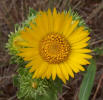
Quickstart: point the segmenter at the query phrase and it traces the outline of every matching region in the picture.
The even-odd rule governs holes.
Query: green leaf
[[[79,100],[89,100],[89,96],[90,96],[93,85],[96,71],[96,64],[94,60],[92,58],[91,63],[88,67],[87,72],[84,76],[84,78],[81,85],[80,90],[79,96]]]
[[[103,54],[103,47],[98,48],[100,47],[98,47],[94,49],[94,51],[96,54],[97,55],[102,56]]]

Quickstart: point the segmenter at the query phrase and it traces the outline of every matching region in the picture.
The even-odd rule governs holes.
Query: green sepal
[[[31,72],[30,74],[29,69],[21,67],[19,67],[19,69],[17,71],[18,75],[14,77],[14,81],[13,82],[14,84],[18,89],[17,95],[18,99],[23,100],[57,100],[57,95],[59,91],[60,93],[61,87],[62,89],[62,84],[63,84],[61,80],[57,79],[54,81],[52,79],[46,80],[48,79],[32,79],[33,72],[32,74]],[[33,88],[32,83],[35,82],[37,83],[37,88]]]

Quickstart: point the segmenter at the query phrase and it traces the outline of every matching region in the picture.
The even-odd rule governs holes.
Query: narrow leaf
[[[96,64],[94,60],[92,58],[91,63],[88,67],[87,72],[84,76],[84,78],[81,85],[79,95],[79,100],[89,100],[89,96],[90,96],[93,85],[96,71]]]

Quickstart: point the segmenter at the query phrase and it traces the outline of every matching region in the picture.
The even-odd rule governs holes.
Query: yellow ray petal
[[[60,28],[63,30],[61,30],[65,36],[67,34],[70,35],[68,33],[70,29],[70,27],[72,23],[72,16],[69,17],[69,15],[67,19],[65,19],[65,23],[64,23],[63,28]],[[67,22],[67,20],[68,20],[68,21]]]
[[[54,64],[53,66],[52,64],[52,79],[55,80],[57,71]]]
[[[31,72],[31,73],[35,71],[36,70],[37,72],[36,68],[37,70],[37,66],[34,66],[34,65],[30,68],[29,72]]]
[[[80,72],[79,71],[79,69],[72,64],[75,62],[73,62],[69,60],[70,61],[67,61],[69,67],[76,73]]]
[[[19,53],[16,55],[23,57],[32,57],[33,54],[34,56],[33,52],[27,52],[29,53],[22,52],[24,53]]]
[[[33,59],[29,62],[28,63],[25,67],[28,68],[29,67],[36,66],[38,68],[39,65],[45,62],[38,56],[39,57],[33,57]]]
[[[46,73],[46,77],[48,80],[51,76],[52,67],[49,65],[47,70]]]
[[[86,70],[83,68],[84,67],[76,63],[73,63],[73,66],[78,68],[79,70],[84,71]]]
[[[72,46],[81,45],[86,43],[90,38],[91,37],[86,37],[86,38],[80,41],[73,43],[71,43]]]
[[[78,42],[86,38],[89,34],[90,33],[86,30],[87,31],[82,31],[83,29],[83,27],[81,27],[79,28],[72,33],[68,38],[69,42],[72,44],[76,42]],[[85,40],[88,41],[90,39]]]
[[[47,67],[47,63],[45,62],[44,62],[40,64],[35,72],[35,75],[34,73],[33,78],[37,78],[41,77],[41,76],[45,71]]]
[[[81,49],[88,46],[88,43],[79,43],[81,44],[72,45],[71,48],[72,49]]]
[[[39,26],[41,27],[41,33],[48,34],[49,30],[48,24],[49,26],[48,16],[46,12],[41,12],[40,19],[37,19],[41,21],[39,23],[41,24],[39,25],[38,26],[39,30],[40,29]]]
[[[67,69],[69,75],[74,78],[74,75],[72,70],[66,61],[64,64]]]
[[[91,53],[93,51],[89,49],[84,49],[86,48],[82,49],[73,49],[72,52],[77,53]]]
[[[76,21],[75,20],[69,29],[68,30],[68,34],[67,32],[66,37],[70,37],[68,36],[74,31],[77,26],[79,22],[79,20]]]
[[[77,54],[82,58],[91,59],[93,57],[91,55],[87,54]]]
[[[57,12],[55,7],[53,10],[53,16],[57,17],[55,16],[57,16]]]
[[[60,66],[55,66],[57,69],[57,75],[65,84],[66,82],[66,81],[59,67]]]
[[[48,28],[49,28],[48,31],[49,29],[48,34],[50,32],[54,32],[54,28],[53,21],[53,16],[50,9],[48,9],[48,23],[49,21]]]
[[[36,30],[33,30],[29,28],[25,27],[25,29],[21,31],[20,32],[22,38],[30,42],[32,41],[33,42],[37,41],[36,40],[40,39],[40,36],[36,35],[38,36],[34,35],[38,33],[34,31]],[[35,40],[36,41],[34,41],[34,40]]]
[[[28,63],[25,67],[27,68],[31,67],[34,63],[34,61],[32,61]]]
[[[38,70],[39,70],[37,76],[37,78],[41,77],[45,72],[47,70],[48,64],[47,62],[44,62]]]
[[[68,73],[65,66],[63,64],[59,64],[60,69],[64,76],[67,81],[69,78]]]
[[[60,30],[63,25],[65,18],[64,13],[63,11],[60,15],[60,13],[56,16],[57,15],[53,16],[54,18],[54,32],[57,33],[62,33]]]
[[[83,58],[78,55],[74,54],[73,56],[73,54],[69,57],[69,61],[74,62],[72,63],[77,63],[82,65],[86,65],[91,63],[87,62],[89,61]],[[78,59],[78,60],[77,61],[77,59]]]
[[[32,29],[35,41],[36,40],[38,39],[39,41],[46,33],[46,32],[41,30],[38,26],[33,24],[34,23],[30,23],[30,25]],[[43,25],[43,27],[44,27],[44,26]],[[37,36],[37,34],[38,34],[38,35]]]

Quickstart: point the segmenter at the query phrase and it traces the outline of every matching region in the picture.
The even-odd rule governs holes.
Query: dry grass
[[[9,35],[11,31],[14,31],[14,24],[19,23],[20,23],[26,19],[29,9],[30,6],[36,10],[45,10],[48,8],[56,7],[59,11],[62,11],[63,9],[68,10],[70,6],[71,6],[73,10],[78,12],[83,18],[87,24],[92,30],[91,35],[91,49],[94,49],[95,47],[99,47],[103,45],[103,1],[101,0],[0,0],[0,100],[16,100],[16,87],[13,86],[12,79],[13,75],[16,73],[17,65],[12,65],[9,63],[10,57],[7,53],[4,47],[6,42],[7,42],[8,37],[8,33]],[[96,62],[97,62],[97,70],[94,84],[90,99],[91,100],[103,100],[103,56],[100,56]],[[63,93],[59,95],[59,99],[62,100],[78,100],[77,97],[78,97],[78,93],[82,79],[82,74],[79,74],[74,77],[76,78],[72,80],[71,79],[69,83],[65,85],[63,89]]]

